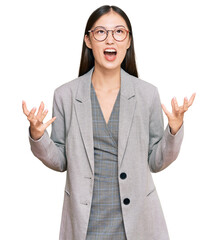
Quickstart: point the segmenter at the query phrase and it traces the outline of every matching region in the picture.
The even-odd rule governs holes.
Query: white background
[[[0,3],[0,108],[1,113],[0,122],[1,129],[0,184],[1,197],[0,202],[0,239],[47,240],[58,239],[59,230],[64,192],[65,173],[58,173],[47,168],[31,154],[28,139],[28,128],[29,124],[22,112],[21,103],[24,98],[29,108],[38,107],[42,99],[49,110],[46,120],[50,120],[54,88],[77,77],[80,60],[83,36],[86,22],[89,16],[95,9],[104,4],[113,4],[122,8],[128,15],[132,23],[138,69],[141,78],[157,86],[163,103],[171,110],[170,100],[176,95],[181,105],[184,96],[190,97],[193,92],[197,93],[196,100],[185,116],[185,136],[179,157],[171,166],[164,171],[153,175],[165,215],[170,235],[172,240],[218,239],[217,224],[218,196],[217,191],[218,143],[217,139],[218,131],[218,116],[217,112],[218,94],[217,82],[218,78],[218,13],[217,1],[187,0],[179,1],[175,0],[137,1],[100,1],[40,0],[36,1],[28,0],[5,0]]]

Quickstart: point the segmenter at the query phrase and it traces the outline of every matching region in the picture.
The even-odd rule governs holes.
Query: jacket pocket
[[[65,188],[65,193],[69,196],[70,196],[70,192],[66,189]]]
[[[155,186],[152,190],[147,193],[146,197],[150,196],[152,193],[156,191],[156,190]]]

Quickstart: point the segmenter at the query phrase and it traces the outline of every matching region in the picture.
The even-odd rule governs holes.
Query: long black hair
[[[102,16],[107,13],[111,11],[111,10],[119,14],[125,21],[127,25],[130,32],[131,38],[131,44],[129,48],[127,50],[126,55],[121,65],[122,68],[127,72],[132,75],[136,77],[138,77],[137,67],[136,65],[135,56],[134,45],[132,29],[130,21],[128,17],[125,12],[118,7],[114,6],[104,5],[95,10],[90,16],[87,22],[85,30],[84,37],[89,34],[88,30],[89,31],[97,20]],[[88,72],[94,65],[94,57],[91,49],[89,49],[86,45],[84,40],[83,39],[83,44],[81,58],[79,72],[79,76],[80,76]]]

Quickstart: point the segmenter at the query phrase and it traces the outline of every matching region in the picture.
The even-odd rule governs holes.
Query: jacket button
[[[130,199],[129,198],[125,198],[123,201],[124,204],[127,205],[130,203]]]
[[[121,180],[122,179],[126,179],[127,175],[125,172],[122,172],[120,175]]]

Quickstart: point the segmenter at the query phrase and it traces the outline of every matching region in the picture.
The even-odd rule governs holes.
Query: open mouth
[[[115,49],[105,49],[104,52],[105,55],[112,56],[116,56],[117,52]]]
[[[111,62],[115,60],[116,59],[117,51],[116,49],[112,48],[106,48],[104,51],[104,55],[106,60]]]

